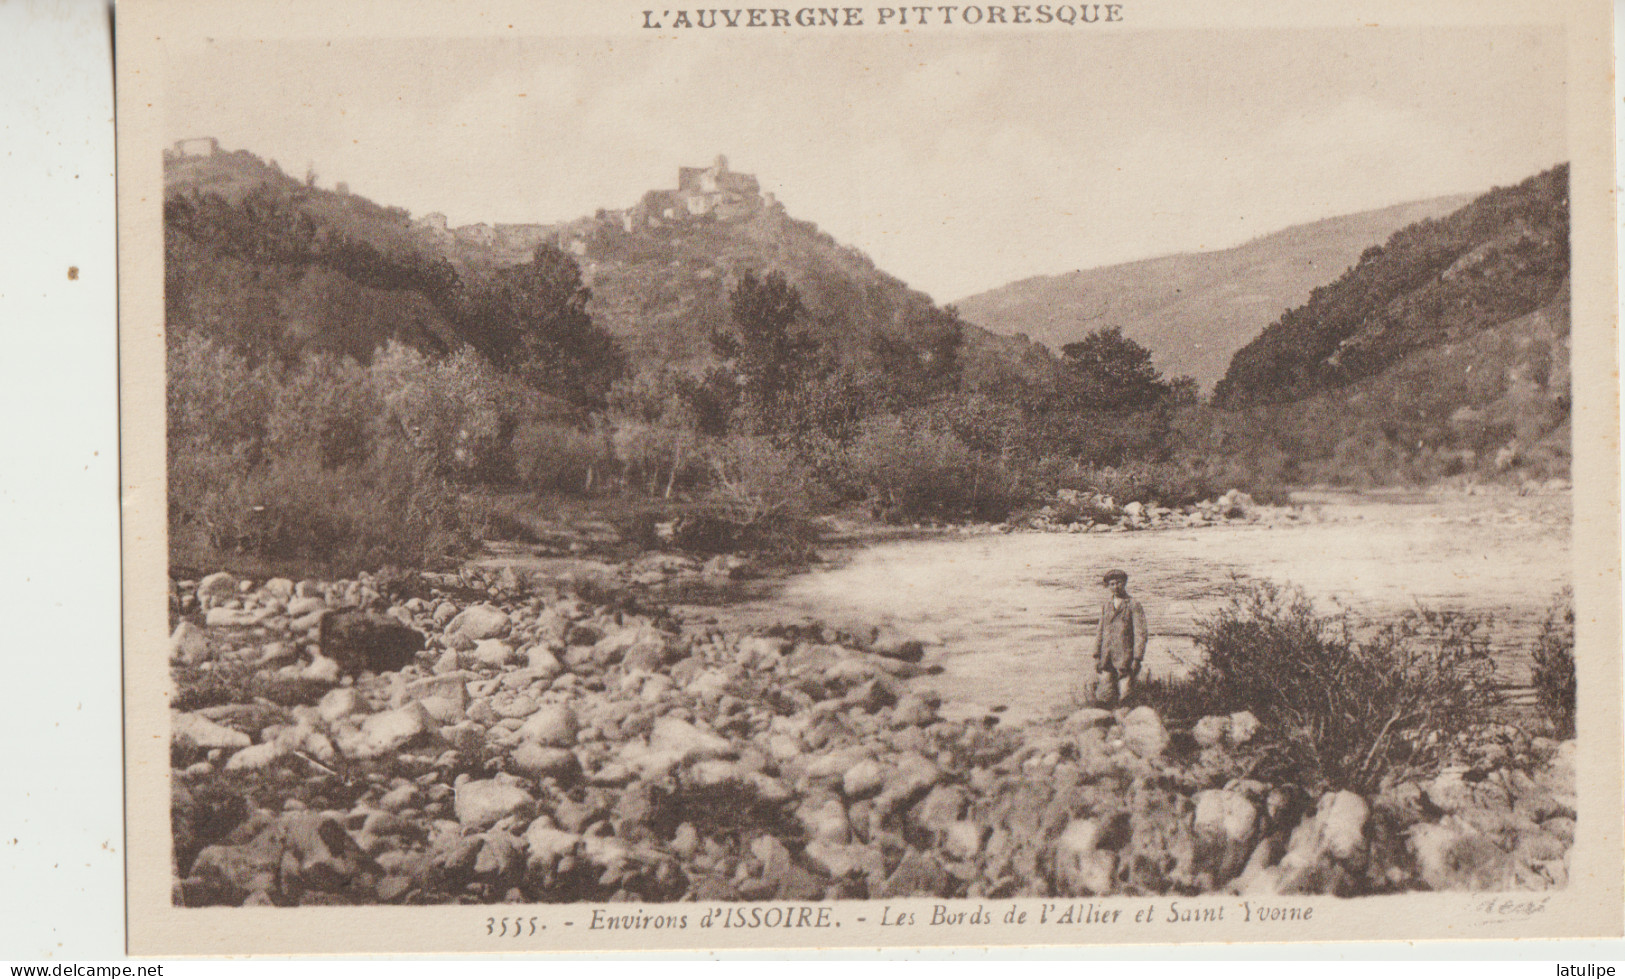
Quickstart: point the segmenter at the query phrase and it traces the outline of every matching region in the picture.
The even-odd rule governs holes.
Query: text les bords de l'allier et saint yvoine
[[[1062,4],[1044,3],[1036,4],[919,6],[882,7],[870,9],[854,7],[708,9],[642,10],[643,29],[782,28],[860,27],[872,24],[878,26],[974,26],[998,24],[1070,25],[1123,22],[1123,4],[1113,3]]]

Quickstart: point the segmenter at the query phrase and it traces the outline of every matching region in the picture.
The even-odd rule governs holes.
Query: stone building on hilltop
[[[627,227],[657,227],[706,218],[728,221],[749,217],[767,206],[755,176],[729,171],[726,157],[719,155],[710,167],[680,167],[676,189],[649,191],[628,215]]]

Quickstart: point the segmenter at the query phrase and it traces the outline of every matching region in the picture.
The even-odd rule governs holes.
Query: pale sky
[[[945,303],[1018,279],[1178,252],[1227,247],[1292,224],[1406,201],[1512,183],[1567,158],[1562,35],[1542,28],[1317,30],[1008,34],[840,34],[664,40],[626,39],[214,43],[170,68],[167,129],[170,138],[213,135],[228,149],[248,149],[298,176],[312,163],[323,187],[340,180],[381,204],[446,213],[452,223],[559,221],[633,204],[648,189],[675,186],[678,165],[706,165],[720,152],[784,203],[788,211],[867,253],[882,268]]]

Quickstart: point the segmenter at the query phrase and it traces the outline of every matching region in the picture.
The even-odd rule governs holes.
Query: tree
[[[1080,341],[1062,347],[1062,363],[1067,399],[1075,409],[1092,411],[1129,412],[1148,410],[1163,402],[1170,393],[1170,387],[1152,365],[1150,351],[1122,335],[1120,328],[1112,327],[1092,332]]]
[[[579,268],[571,257],[552,245],[542,244],[527,263],[499,270],[489,283],[470,289],[459,320],[477,347],[499,365],[517,374],[529,385],[583,407],[602,407],[611,385],[626,371],[626,358],[612,334],[594,324],[586,308],[591,292],[582,285]]]
[[[732,362],[748,427],[754,433],[780,432],[793,428],[796,420],[788,412],[816,346],[799,328],[806,311],[797,290],[778,271],[761,278],[747,271],[729,296],[733,332],[718,332],[711,337],[716,354]]]

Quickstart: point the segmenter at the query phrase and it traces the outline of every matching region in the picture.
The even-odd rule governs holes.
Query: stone
[[[199,605],[205,609],[209,609],[220,603],[235,597],[238,593],[238,580],[228,572],[221,571],[206,576],[197,584],[196,597]]]
[[[297,659],[299,651],[294,644],[284,641],[271,641],[262,647],[256,664],[262,667],[273,666],[289,663]]]
[[[1219,715],[1201,717],[1192,728],[1192,736],[1198,745],[1204,748],[1213,748],[1225,742],[1229,735],[1231,723],[1230,717]]]
[[[348,742],[341,737],[340,747],[348,756],[360,759],[376,758],[404,747],[435,729],[434,722],[422,705],[414,702],[403,707],[369,716],[361,725],[359,736]]]
[[[953,824],[959,821],[965,812],[967,801],[965,790],[956,785],[936,785],[912,810],[911,815],[915,825],[934,832],[944,832]]]
[[[565,784],[578,780],[582,773],[581,764],[575,753],[566,748],[544,746],[533,741],[524,741],[511,754],[512,767],[516,771],[532,778],[553,778]]]
[[[204,750],[219,748],[233,750],[246,748],[253,742],[249,735],[218,723],[195,713],[171,712],[171,737],[176,743]]]
[[[540,706],[533,698],[522,695],[515,695],[498,699],[494,703],[496,713],[501,717],[507,719],[521,719],[532,715],[538,711]]]
[[[1303,821],[1292,833],[1280,863],[1277,887],[1283,894],[1347,894],[1355,890],[1358,873],[1363,870],[1367,851],[1365,829],[1370,813],[1369,804],[1357,794],[1345,790],[1323,796],[1313,816]]]
[[[290,579],[278,577],[267,580],[259,589],[262,593],[285,603],[294,597],[295,583]]]
[[[220,844],[203,847],[193,862],[190,875],[199,883],[196,889],[188,888],[187,904],[192,907],[212,904],[241,905],[250,896],[256,894],[281,894],[281,871],[286,845],[284,834],[278,828],[272,827],[260,832],[245,844]]]
[[[575,744],[579,728],[578,720],[574,710],[567,705],[554,703],[543,705],[526,719],[518,730],[518,734],[521,739],[543,746],[555,746],[568,747]]]
[[[351,892],[366,897],[367,877],[376,869],[376,865],[355,840],[336,820],[322,814],[309,812],[291,812],[280,818],[279,826],[287,847],[285,854],[293,856],[298,882],[301,887],[326,892]]]
[[[285,746],[275,743],[266,743],[243,748],[232,755],[225,767],[225,771],[263,770],[272,767],[290,753]]]
[[[842,777],[842,791],[849,798],[863,798],[878,793],[885,784],[887,772],[885,766],[875,759],[865,757],[849,768]]]
[[[1234,791],[1218,790],[1205,790],[1196,794],[1192,827],[1195,840],[1195,870],[1211,874],[1215,883],[1222,883],[1233,878],[1244,868],[1255,843],[1259,826],[1257,809],[1246,796]]]
[[[653,669],[667,662],[668,648],[667,637],[648,625],[622,627],[608,633],[592,645],[591,660],[602,667],[632,659],[636,668]]]
[[[944,836],[942,847],[955,859],[963,861],[974,860],[980,853],[984,837],[983,828],[974,822],[961,820],[950,824]]]
[[[499,639],[488,638],[476,641],[473,649],[464,654],[470,665],[486,668],[500,668],[517,662],[518,658],[513,647]]]
[[[409,782],[393,788],[379,797],[378,806],[385,811],[396,812],[419,805],[422,799],[422,789],[417,785]]]
[[[838,799],[828,798],[820,806],[803,808],[798,814],[798,818],[807,831],[810,839],[843,845],[851,841],[851,829],[847,812],[845,808]]]
[[[258,621],[256,613],[246,610],[222,606],[216,606],[208,609],[205,615],[205,625],[215,627],[243,627],[253,625]]]
[[[652,726],[648,745],[653,752],[674,754],[685,764],[701,759],[733,756],[737,752],[728,740],[716,734],[703,731],[694,725],[669,715],[657,719]]]
[[[528,865],[533,869],[551,870],[562,859],[576,853],[583,839],[580,834],[562,830],[553,825],[551,820],[539,818],[531,823],[523,838],[526,844]]]
[[[449,634],[457,634],[474,641],[505,637],[512,626],[508,614],[488,603],[471,606],[465,609],[450,621],[445,630]]]
[[[322,618],[328,613],[325,607],[292,619],[289,625],[290,631],[297,634],[307,634],[313,636],[318,632]]]
[[[1227,737],[1230,744],[1239,747],[1250,743],[1259,731],[1261,723],[1251,711],[1240,711],[1230,714]]]
[[[182,620],[177,626],[170,638],[171,661],[187,665],[196,665],[208,659],[209,649],[206,631],[191,621]]]
[[[314,613],[319,613],[327,610],[327,604],[319,597],[298,597],[286,602],[285,612],[290,618],[301,619]]]
[[[866,875],[872,879],[883,879],[885,875],[884,858],[879,848],[860,844],[843,844],[820,839],[810,841],[802,852],[811,866],[836,880]]]
[[[909,805],[930,790],[941,778],[941,771],[935,763],[916,752],[907,752],[885,773],[883,795],[890,805]]]
[[[559,675],[564,670],[564,666],[553,652],[544,645],[534,645],[525,650],[523,654],[527,664],[527,668],[533,670],[550,679]]]
[[[455,789],[454,810],[459,823],[465,828],[484,829],[509,816],[527,816],[534,810],[535,800],[528,792],[516,785],[499,779],[462,781]]]
[[[929,853],[910,849],[896,867],[876,891],[875,897],[888,898],[911,896],[935,896],[944,893],[948,882],[948,876],[936,858]]]
[[[323,655],[338,662],[343,673],[354,674],[369,670],[375,672],[397,671],[415,662],[416,655],[425,645],[425,636],[391,616],[361,611],[341,611],[326,613],[318,622],[318,645]]]
[[[317,709],[322,720],[331,723],[358,712],[363,705],[360,695],[353,687],[340,687],[330,691],[318,702]]]
[[[931,698],[912,693],[903,697],[892,710],[891,722],[894,727],[913,726],[917,727],[928,726],[937,720],[936,706],[932,703]]]
[[[1429,887],[1438,891],[1491,891],[1512,889],[1510,855],[1485,836],[1452,815],[1438,823],[1424,823],[1412,826],[1408,834],[1408,843],[1415,858],[1418,874]]]
[[[1113,889],[1113,880],[1116,868],[1116,853],[1098,848],[1104,831],[1102,824],[1096,819],[1072,819],[1055,841],[1053,853],[1056,881],[1065,894],[1077,896],[1110,894]]]
[[[337,685],[342,675],[342,669],[338,662],[327,657],[316,654],[312,657],[312,662],[302,669],[299,674],[300,679]]]
[[[1148,705],[1132,709],[1123,722],[1123,739],[1128,748],[1140,757],[1149,759],[1160,756],[1168,745],[1169,737],[1157,712]]]

